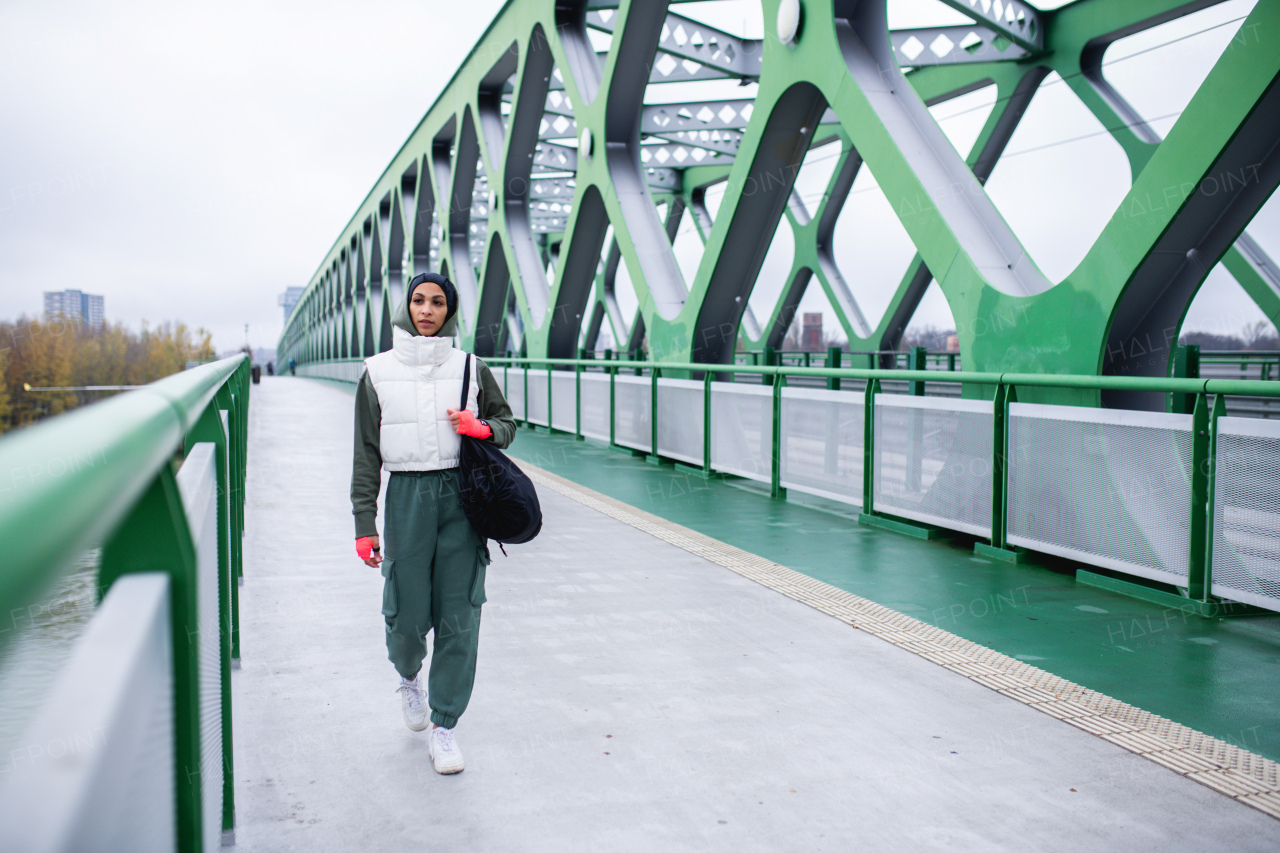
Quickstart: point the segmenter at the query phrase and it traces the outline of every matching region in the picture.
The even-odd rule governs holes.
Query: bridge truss
[[[927,289],[935,279],[953,314],[966,371],[1166,376],[1178,330],[1197,291],[1219,260],[1273,322],[1280,318],[1280,272],[1246,228],[1280,182],[1280,0],[1259,0],[1177,119],[1163,136],[1109,81],[1103,56],[1117,40],[1216,5],[1216,0],[1080,0],[1050,11],[1019,0],[937,0],[968,18],[964,25],[890,31],[885,0],[762,0],[764,39],[743,38],[681,13],[680,0],[510,0],[354,214],[317,271],[281,335],[280,354],[300,363],[365,357],[390,347],[390,313],[414,272],[442,269],[460,288],[462,344],[483,356],[515,351],[536,358],[569,358],[594,347],[603,328],[618,350],[645,350],[654,361],[729,363],[736,349],[779,345],[807,288],[820,286],[853,350],[894,350]],[[1057,282],[1044,274],[984,189],[1036,93],[1054,73],[1123,150],[1133,182],[1081,260]],[[869,322],[849,283],[862,273],[834,262],[836,222],[863,170],[873,175],[916,252],[899,277],[869,284],[892,294],[878,323]],[[995,103],[966,156],[959,154],[928,108],[993,85]],[[1056,390],[1045,395],[1130,408],[1162,408],[1162,394]],[[790,267],[772,283],[768,302],[751,296],[780,237],[791,244]],[[740,88],[751,96],[683,101],[671,94],[702,80]],[[805,198],[796,188],[797,175],[817,159],[827,159],[819,192]],[[697,234],[701,261],[682,266],[672,245],[682,227]]]

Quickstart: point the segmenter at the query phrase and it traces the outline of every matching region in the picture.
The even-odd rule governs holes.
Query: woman
[[[467,404],[460,408],[466,354],[451,345],[456,331],[457,291],[442,274],[422,273],[410,280],[405,299],[393,318],[393,349],[367,359],[356,393],[354,457],[351,493],[358,553],[368,566],[381,567],[384,583],[383,607],[388,655],[400,676],[399,692],[405,722],[414,732],[426,729],[430,712],[429,752],[437,773],[459,773],[465,766],[452,731],[468,703],[473,683],[488,549],[464,515],[458,495],[457,468],[461,433],[508,447],[516,431],[512,413],[489,368],[473,357]],[[383,467],[390,472],[385,504],[386,553],[383,559],[376,524],[377,500]],[[425,636],[434,629],[435,634],[425,699],[419,672],[426,654]]]

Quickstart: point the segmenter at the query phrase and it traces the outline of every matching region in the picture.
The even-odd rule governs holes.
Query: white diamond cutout
[[[924,51],[925,47],[914,35],[906,40],[901,46],[899,50],[908,60],[914,60]]]
[[[945,34],[941,34],[930,44],[930,49],[934,54],[940,58],[945,56],[955,47],[954,43]]]
[[[719,112],[717,115],[723,123],[727,124],[737,116],[737,111],[728,105],[726,104]]]

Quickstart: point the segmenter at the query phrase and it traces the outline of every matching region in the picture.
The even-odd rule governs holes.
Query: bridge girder
[[[440,266],[460,285],[463,344],[485,355],[504,343],[534,356],[569,357],[607,324],[617,344],[645,345],[653,359],[725,363],[737,347],[779,343],[807,286],[821,286],[853,349],[894,349],[931,280],[936,280],[953,313],[966,368],[988,371],[1164,375],[1171,341],[1201,283],[1220,258],[1270,316],[1280,313],[1276,267],[1254,241],[1237,239],[1280,181],[1280,55],[1259,38],[1233,40],[1165,139],[1159,137],[1106,81],[1101,54],[1116,39],[1213,4],[1182,0],[1080,1],[1046,13],[1018,0],[1001,4],[1001,19],[969,0],[943,0],[974,20],[971,26],[888,32],[884,0],[808,0],[795,41],[784,44],[772,26],[783,0],[763,0],[764,39],[741,39],[677,14],[662,2],[509,2],[374,187],[317,271],[280,340],[282,359],[357,357],[389,347],[389,311],[407,272]],[[1042,273],[983,189],[1039,85],[1055,71],[1125,151],[1134,181],[1077,268],[1055,283]],[[918,252],[895,285],[883,317],[872,326],[864,315],[832,253],[835,222],[862,167],[869,166]],[[967,158],[959,156],[926,108],[992,83],[998,98]],[[770,243],[778,228],[788,229],[794,244],[792,267],[768,316],[755,317],[747,307]],[[757,86],[754,98],[671,104],[658,97],[662,79],[688,80],[711,74]],[[793,193],[795,175],[812,145],[831,139],[839,160],[821,197],[810,204]],[[686,282],[671,246],[686,216],[704,247],[696,273]],[[1045,391],[1046,399],[1153,408],[1156,399]],[[1280,28],[1280,1],[1261,0],[1241,28],[1271,33]],[[618,297],[622,268],[635,291],[636,315],[626,318]],[[705,196],[718,183],[724,192],[713,218]],[[591,42],[589,27],[611,40],[603,51]],[[913,37],[925,50],[903,54]]]

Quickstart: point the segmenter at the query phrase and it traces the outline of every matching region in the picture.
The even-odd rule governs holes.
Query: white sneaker
[[[429,711],[423,692],[419,677],[412,680],[401,678],[400,685],[397,690],[401,697],[402,712],[406,724],[412,731],[422,731],[429,725],[428,718]]]
[[[428,741],[428,747],[436,772],[447,775],[462,772],[464,768],[463,757],[457,745],[452,729],[437,726],[431,730]]]

